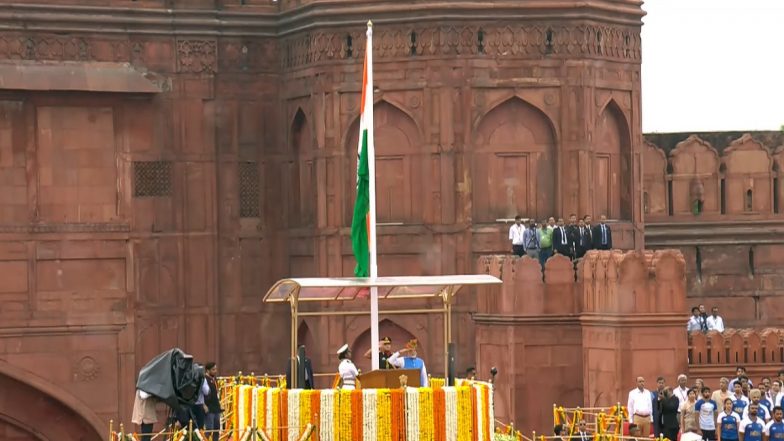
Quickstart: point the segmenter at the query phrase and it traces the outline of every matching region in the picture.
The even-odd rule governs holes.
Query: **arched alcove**
[[[392,345],[393,351],[403,348],[408,341],[416,337],[410,332],[390,319],[384,319],[379,322],[379,334],[380,338],[389,337],[392,341]],[[371,347],[370,332],[370,328],[359,334],[351,346],[354,355],[353,360],[363,371],[369,371],[371,366],[371,361],[364,357],[365,352]],[[418,356],[427,360],[424,350],[424,346],[420,343],[418,350]]]
[[[629,128],[622,110],[612,99],[601,113],[597,125],[596,141],[592,159],[593,165],[593,210],[596,215],[606,214],[608,218],[615,219],[631,220],[633,211],[632,184],[633,177],[632,156]]]
[[[290,144],[290,159],[288,163],[289,213],[288,221],[294,226],[311,226],[315,224],[315,211],[317,204],[316,173],[315,164],[312,153],[312,137],[309,122],[303,110],[298,108],[291,123],[289,140]]]
[[[421,145],[421,137],[417,125],[409,115],[394,105],[386,101],[379,101],[374,107],[375,146],[377,223],[394,223],[415,224],[423,222],[423,204],[427,199],[427,183],[424,178],[423,171],[424,152]],[[349,169],[346,194],[350,196],[346,204],[346,225],[350,225],[356,190],[356,174],[359,133],[359,118],[349,128],[346,147]]]
[[[495,107],[483,117],[476,129],[472,166],[472,196],[473,218],[475,222],[492,222],[497,219],[512,218],[518,214],[539,219],[553,215],[555,211],[556,150],[554,130],[549,118],[536,107],[517,97],[513,97]]]
[[[68,394],[51,385],[52,393],[46,393],[46,382],[5,363],[0,363],[0,434],[0,439],[6,440],[75,441],[92,440],[99,441],[103,432],[100,422],[94,414],[86,417],[65,402],[79,403],[75,398],[65,399]],[[83,403],[77,406],[84,407]]]

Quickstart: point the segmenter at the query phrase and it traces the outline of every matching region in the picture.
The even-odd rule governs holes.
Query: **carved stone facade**
[[[215,359],[223,372],[282,372],[289,328],[287,309],[260,304],[262,295],[275,280],[289,276],[345,276],[353,269],[349,232],[353,196],[364,30],[368,17],[375,19],[375,111],[377,152],[380,271],[385,275],[473,273],[479,256],[509,252],[508,221],[516,214],[535,217],[607,214],[613,221],[615,245],[626,250],[643,249],[642,205],[643,151],[640,117],[640,2],[600,0],[587,6],[536,0],[497,0],[493,8],[460,2],[446,7],[434,1],[411,4],[372,1],[332,2],[245,0],[60,0],[36,5],[0,0],[12,13],[0,16],[0,73],[4,81],[0,99],[0,245],[0,378],[10,391],[33,389],[48,399],[29,404],[32,413],[44,403],[71,422],[59,439],[98,439],[109,419],[129,423],[135,376],[142,364],[161,351],[177,345],[204,361]],[[360,354],[368,344],[368,319],[362,316],[303,320],[298,330],[319,373],[335,371],[334,349],[347,341]],[[484,355],[510,352],[477,346],[477,335],[501,331],[475,318],[476,301],[469,291],[458,296],[453,337],[460,348],[459,369],[482,361]],[[388,316],[381,326],[397,343],[414,336],[424,343],[421,353],[431,360],[443,359],[440,318]],[[574,272],[557,259],[548,264],[547,287],[577,313]],[[36,423],[19,415],[17,402],[1,400],[0,417],[0,439],[24,439]],[[581,345],[585,336],[572,318],[557,319],[569,344]],[[506,401],[505,416],[523,418],[526,407]],[[358,303],[327,308],[364,311],[368,305]],[[599,329],[617,342],[627,335]],[[443,374],[440,363],[431,362],[432,374]],[[525,380],[521,370],[514,381],[519,390]],[[545,306],[559,317],[562,306]],[[549,359],[534,358],[544,370]],[[509,360],[498,366],[510,373]]]

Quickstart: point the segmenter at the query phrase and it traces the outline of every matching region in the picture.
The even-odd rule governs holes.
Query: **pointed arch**
[[[315,216],[317,203],[316,178],[316,171],[314,159],[312,154],[313,140],[309,121],[302,108],[298,107],[291,121],[289,133],[290,159],[287,165],[288,177],[289,207],[288,218],[292,225],[300,227],[311,226],[315,224]]]
[[[643,144],[643,179],[644,201],[644,214],[647,216],[663,216],[668,213],[667,196],[667,174],[668,164],[666,155],[663,150],[646,140]]]
[[[771,203],[775,198],[773,186],[774,178],[773,170],[775,162],[768,147],[747,133],[732,142],[722,153],[722,162],[726,164],[726,170],[724,174],[726,206],[726,213],[735,214],[740,212],[753,213],[770,213],[775,210]]]
[[[702,201],[701,213],[712,214],[717,214],[721,212],[720,161],[718,153],[708,142],[695,135],[691,135],[683,141],[679,142],[669,155],[672,166],[672,197],[671,202],[673,215],[687,215],[693,213],[695,201]]]
[[[38,439],[60,439],[65,440],[100,439],[105,429],[105,423],[85,404],[66,391],[29,371],[16,367],[5,361],[0,360],[0,388],[6,396],[5,407],[0,402],[0,420],[20,431],[27,431],[30,437]],[[43,414],[53,421],[60,421],[55,425],[40,425],[40,418]]]
[[[503,218],[512,218],[518,214],[539,219],[555,213],[556,173],[557,156],[554,126],[546,114],[523,99],[513,96],[494,107],[478,122],[474,135],[474,150],[472,154],[472,197],[473,217],[475,222],[491,222]]]
[[[396,322],[390,319],[384,319],[379,322],[379,334],[380,338],[389,337],[392,341],[393,351],[401,348],[410,340],[416,338],[415,335]],[[369,371],[371,366],[371,361],[362,357],[371,346],[370,336],[371,330],[368,328],[357,336],[353,343],[349,346],[354,354],[354,362],[358,364],[363,371]],[[424,345],[420,345],[417,350],[419,358],[427,359],[424,351]]]
[[[631,220],[633,212],[633,183],[632,150],[630,129],[624,112],[614,99],[610,99],[598,118],[596,130],[596,140],[593,155],[593,183],[592,187],[593,195],[593,210],[596,215],[606,214],[611,219]]]
[[[374,106],[374,119],[376,166],[377,219],[379,223],[399,223],[414,224],[423,222],[423,202],[429,183],[424,178],[423,167],[425,162],[423,157],[426,153],[423,148],[421,134],[415,120],[405,111],[396,105],[386,100],[379,100]],[[346,138],[347,188],[346,194],[350,196],[345,207],[345,224],[350,225],[356,188],[356,166],[359,135],[359,117],[350,126]]]
[[[297,339],[298,345],[305,345],[307,353],[311,353],[315,354],[318,353],[317,348],[317,344],[311,331],[306,321],[300,322],[297,332]]]

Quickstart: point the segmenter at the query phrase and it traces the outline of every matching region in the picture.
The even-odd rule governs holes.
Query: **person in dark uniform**
[[[297,388],[303,389],[307,389],[309,390],[314,388],[314,376],[311,359],[305,355],[305,346],[300,344],[296,360],[297,358],[297,369],[299,369],[299,363],[301,362],[304,369],[304,384],[298,384]],[[291,374],[291,362],[289,361],[286,366],[286,375],[287,387],[293,384]],[[302,353],[304,360],[300,360],[300,353]]]
[[[562,218],[558,218],[557,226],[554,228],[552,238],[552,245],[555,253],[563,255],[567,257],[572,258],[573,243],[571,242],[571,238],[566,227],[564,226],[564,222]]]
[[[676,441],[680,426],[678,415],[680,402],[677,396],[673,394],[671,387],[665,387],[662,393],[663,397],[661,401],[659,401],[659,413],[661,416],[661,429],[664,437]]]
[[[392,354],[391,345],[391,338],[385,336],[379,343],[379,369],[395,369],[395,367],[388,362],[389,358]],[[366,359],[372,359],[372,353],[371,355],[372,348],[369,348],[364,355]]]

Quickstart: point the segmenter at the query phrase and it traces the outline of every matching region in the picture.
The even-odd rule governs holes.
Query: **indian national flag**
[[[372,66],[372,25],[368,24],[367,41],[363,71],[363,81],[361,99],[361,110],[358,149],[357,174],[357,191],[351,229],[352,247],[357,263],[354,273],[356,277],[371,277],[371,266],[376,262],[371,262],[371,253],[375,251],[375,244],[370,243],[374,238],[375,222],[375,199],[374,178],[371,174],[374,170],[373,121],[373,89]]]

